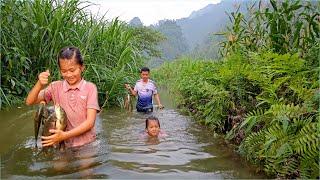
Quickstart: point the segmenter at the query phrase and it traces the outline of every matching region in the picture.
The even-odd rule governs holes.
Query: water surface
[[[49,177],[58,178],[118,178],[139,179],[143,178],[154,179],[210,179],[239,178],[267,178],[255,172],[255,168],[241,159],[225,141],[221,138],[213,136],[213,132],[204,126],[198,124],[190,118],[177,112],[173,107],[172,103],[165,94],[162,98],[166,107],[164,110],[155,110],[152,114],[160,119],[162,129],[169,135],[165,138],[157,139],[141,138],[141,134],[145,127],[145,119],[148,115],[135,112],[129,113],[119,109],[104,110],[96,121],[97,141],[80,148],[70,149],[61,152],[56,150],[44,153],[34,148],[33,122],[32,118],[35,107],[14,108],[8,111],[0,111],[1,171],[1,178],[45,178]]]

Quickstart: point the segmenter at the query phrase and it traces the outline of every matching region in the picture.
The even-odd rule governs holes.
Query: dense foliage
[[[319,4],[302,3],[298,1],[284,1],[278,2],[270,0],[270,4],[260,4],[258,9],[251,7],[252,15],[245,18],[240,12],[235,12],[230,15],[232,24],[224,34],[226,38],[222,45],[221,51],[224,58],[217,62],[186,59],[182,59],[172,63],[166,63],[158,69],[156,73],[157,81],[167,85],[177,94],[181,106],[185,107],[195,118],[211,127],[216,131],[225,134],[225,138],[239,146],[238,151],[249,160],[260,165],[268,174],[281,178],[319,178],[319,130],[320,126],[319,111],[320,96],[319,77],[320,69],[319,64],[320,58],[319,33]],[[318,27],[314,26],[315,22]]]
[[[138,74],[138,69],[143,63],[145,59],[151,56],[158,56],[159,52],[155,48],[157,44],[162,38],[160,34],[152,30],[144,28],[134,28],[116,19],[110,22],[104,20],[104,18],[98,18],[87,12],[85,4],[77,0],[70,1],[48,0],[20,1],[10,0],[4,0],[0,2],[1,8],[1,45],[0,49],[1,59],[1,70],[0,107],[21,103],[35,82],[39,73],[49,68],[52,75],[51,81],[61,79],[57,65],[57,54],[61,48],[72,45],[80,48],[82,54],[84,58],[86,69],[83,75],[88,80],[97,84],[99,95],[99,103],[107,102],[110,104],[121,104],[122,100],[122,96],[125,92],[123,85],[124,82],[134,82]],[[105,100],[107,96],[108,101]]]
[[[229,18],[232,24],[230,27],[227,27],[227,31],[221,34],[228,40],[221,43],[222,47],[221,52],[223,55],[227,55],[233,52],[241,50],[246,51],[255,51],[263,49],[270,49],[274,52],[282,54],[299,52],[301,56],[305,56],[308,50],[313,47],[319,46],[320,30],[319,24],[320,20],[319,15],[319,2],[313,1],[306,1],[294,0],[296,1],[284,0],[282,1],[270,0],[268,4],[266,1],[261,0],[258,4],[254,4],[249,7],[246,14],[243,13],[238,10],[229,14]]]

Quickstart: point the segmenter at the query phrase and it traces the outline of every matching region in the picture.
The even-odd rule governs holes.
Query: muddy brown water
[[[198,124],[192,118],[177,112],[169,94],[161,96],[166,109],[156,110],[152,114],[160,119],[161,127],[169,136],[158,139],[151,139],[141,138],[141,134],[145,127],[145,118],[151,114],[142,114],[135,112],[129,113],[119,108],[115,109],[104,110],[96,120],[97,141],[79,148],[69,149],[61,152],[54,150],[44,153],[34,148],[33,119],[34,107],[13,108],[9,110],[0,111],[0,128],[1,178],[25,179],[30,178],[99,178],[128,179],[218,179],[233,178],[237,179],[268,178],[264,175],[256,173],[255,168],[238,156],[236,152],[220,137],[215,137],[212,131],[206,127]]]

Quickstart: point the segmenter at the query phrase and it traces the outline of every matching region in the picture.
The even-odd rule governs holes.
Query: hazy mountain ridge
[[[207,6],[203,8],[192,12],[189,16],[189,17],[186,18],[191,19],[192,19],[203,15],[210,12],[211,10],[212,9],[213,9],[215,5],[214,4],[211,4],[207,5]]]
[[[160,20],[157,24],[148,26],[151,28],[158,30],[164,34],[167,38],[167,42],[164,42],[159,45],[159,48],[163,50],[166,49],[163,53],[163,60],[170,60],[175,58],[181,55],[205,49],[213,49],[208,46],[216,46],[214,52],[210,52],[213,54],[217,51],[218,48],[216,44],[210,44],[214,33],[221,32],[226,26],[230,22],[227,13],[234,12],[240,3],[241,11],[246,10],[246,3],[253,1],[251,0],[224,0],[219,3],[215,4],[209,4],[201,9],[192,12],[188,17],[174,20]],[[139,24],[140,19],[135,18],[130,24]],[[165,23],[166,21],[170,21],[170,23]],[[173,25],[174,22],[177,26]],[[175,33],[172,31],[178,31]],[[170,32],[169,34],[168,29]]]
[[[227,13],[234,12],[240,3],[241,5],[241,11],[245,10],[245,4],[249,2],[249,0],[245,1],[224,0],[217,4],[210,4],[203,8],[197,11],[192,12],[189,17],[180,19],[177,20],[177,24],[182,27],[181,28],[190,48],[193,48],[200,44],[202,44],[214,33],[221,31],[226,25],[229,21]]]

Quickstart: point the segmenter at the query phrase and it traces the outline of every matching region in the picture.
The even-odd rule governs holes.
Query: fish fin
[[[37,110],[36,116],[34,121],[35,125],[34,124],[35,132],[35,146],[37,149],[37,141],[39,133],[40,127],[42,123],[43,115],[45,107],[45,105],[44,104],[40,104]]]
[[[65,142],[63,141],[59,143],[59,149],[60,151],[64,151],[65,149]]]

